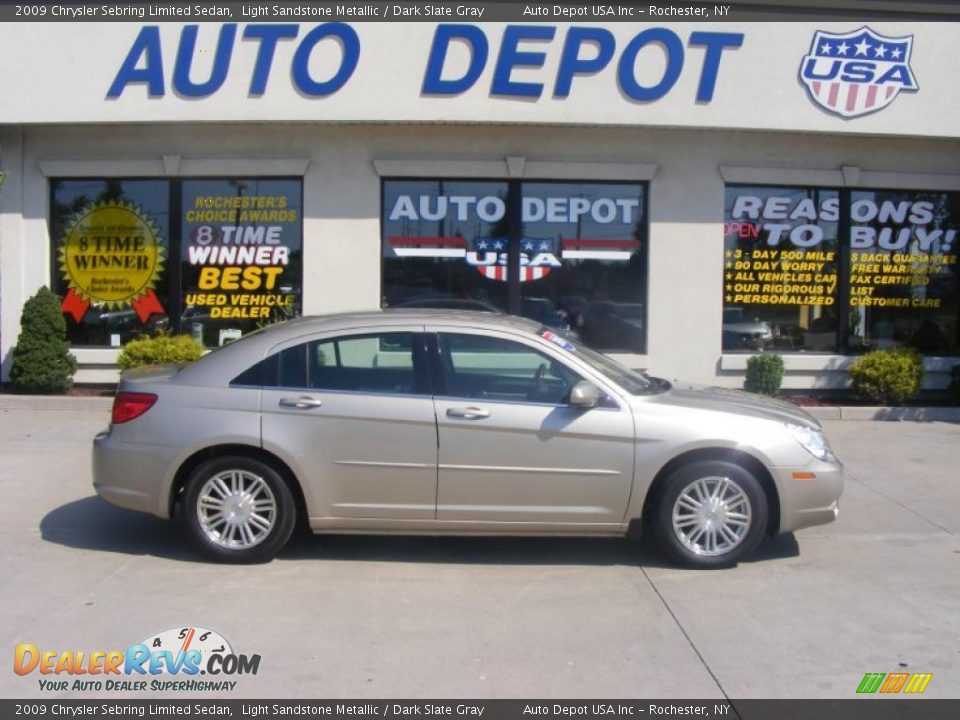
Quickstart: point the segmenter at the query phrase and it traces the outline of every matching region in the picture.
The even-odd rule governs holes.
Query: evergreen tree
[[[68,352],[69,344],[66,338],[66,323],[60,308],[60,300],[46,287],[42,287],[24,306],[21,318],[21,329],[17,343],[12,352],[13,362],[10,377],[15,387],[27,393],[63,393],[72,386],[72,377],[76,370],[76,359]]]

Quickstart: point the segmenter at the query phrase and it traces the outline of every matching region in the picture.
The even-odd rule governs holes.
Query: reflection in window
[[[52,288],[61,298],[67,324],[67,336],[72,345],[118,346],[142,334],[152,334],[170,328],[169,241],[169,181],[80,179],[53,181],[50,226],[54,263]]]
[[[829,189],[730,186],[726,189],[723,350],[785,350],[860,351],[910,345],[925,354],[960,354],[960,303],[957,235],[960,230],[960,193],[909,191],[842,191]],[[850,228],[845,237],[838,237],[839,226]]]
[[[480,310],[499,312],[507,306],[507,286],[477,270],[470,260],[493,253],[505,252],[507,248],[506,199],[507,183],[478,181],[396,181],[384,183],[383,206],[383,305],[395,307],[425,307]]]
[[[523,183],[523,235],[521,245],[529,265],[522,269],[523,315],[555,328],[568,325],[577,332],[585,343],[597,349],[643,352],[645,347],[645,285],[644,254],[646,226],[643,190],[637,185],[602,183],[544,183]]]
[[[383,305],[397,307],[427,307],[514,313],[546,326],[574,331],[595,347],[605,350],[645,351],[645,302],[646,216],[644,187],[637,184],[461,181],[416,181],[385,181],[383,196]],[[518,253],[519,277],[508,278],[510,249]],[[511,288],[519,297],[511,307]]]
[[[308,385],[311,389],[398,394],[410,394],[421,392],[414,369],[412,333],[389,333],[381,335],[356,336],[309,343],[307,352],[308,372]]]
[[[182,330],[208,346],[220,346],[258,327],[299,315],[301,311],[302,254],[301,249],[302,223],[301,184],[299,180],[253,179],[222,179],[218,180],[186,180],[182,182],[182,218],[180,236]]]
[[[884,348],[907,345],[927,354],[954,354],[960,351],[958,344],[958,293],[957,234],[960,229],[960,193],[856,191],[851,196],[850,288],[849,345],[851,349]]]
[[[792,350],[833,351],[837,350],[838,244],[839,196],[837,191],[806,188],[770,188],[731,186],[726,188],[724,223],[724,293],[722,343],[723,351]]]
[[[525,345],[496,337],[446,333],[439,336],[444,369],[445,395],[452,397],[471,398],[495,401],[513,401],[560,404],[565,402],[571,389],[581,378],[573,371],[561,363]]]

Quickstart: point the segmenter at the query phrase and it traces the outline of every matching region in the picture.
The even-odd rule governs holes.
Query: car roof
[[[414,325],[439,324],[469,329],[512,330],[526,333],[535,332],[542,326],[538,323],[518,316],[469,310],[419,308],[399,309],[389,308],[383,310],[306,316],[275,324],[249,334],[237,341],[224,346],[197,362],[186,366],[177,374],[176,382],[185,384],[214,385],[227,384],[237,375],[265,357],[271,348],[284,342],[315,333],[370,329],[384,329]]]

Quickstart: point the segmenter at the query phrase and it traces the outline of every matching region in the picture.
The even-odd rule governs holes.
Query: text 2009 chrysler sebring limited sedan
[[[227,561],[261,561],[271,558],[287,543],[299,515],[317,532],[457,534],[624,535],[638,524],[649,526],[669,556],[691,566],[712,567],[731,564],[752,552],[764,535],[832,521],[837,515],[844,474],[815,420],[792,405],[733,391],[684,389],[635,373],[549,329],[518,318],[484,313],[408,310],[297,319],[249,335],[187,366],[128,372],[121,381],[109,429],[94,440],[94,488],[110,503],[164,517],[178,516],[192,541],[211,558]]]

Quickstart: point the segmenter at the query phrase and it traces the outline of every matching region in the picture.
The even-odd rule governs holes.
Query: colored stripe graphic
[[[875,693],[880,686],[885,676],[885,673],[866,673],[856,691],[857,693],[870,694]]]
[[[903,691],[905,693],[923,693],[932,678],[933,674],[931,673],[914,673],[911,677]]]
[[[880,693],[890,694],[895,693],[899,693],[905,684],[909,674],[907,673],[890,673],[883,684],[880,689]]]
[[[880,673],[866,673],[855,691],[859,694],[872,694],[878,692],[884,694],[910,693],[915,694],[923,693],[933,677],[933,673],[914,673],[899,672],[890,674]]]

